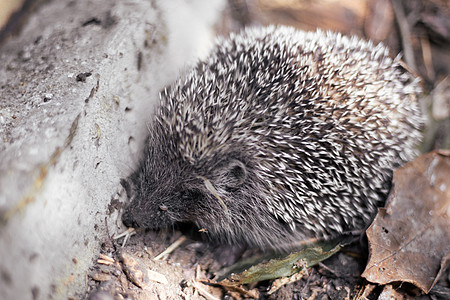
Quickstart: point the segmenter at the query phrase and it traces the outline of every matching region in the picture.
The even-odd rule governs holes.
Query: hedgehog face
[[[179,184],[175,184],[172,188],[170,183],[175,183],[169,177],[164,183],[165,186],[162,190],[158,181],[142,181],[144,178],[134,179],[133,185],[139,182],[146,182],[145,188],[133,188],[130,203],[123,213],[122,218],[124,224],[129,227],[137,227],[153,229],[164,228],[172,225],[177,222],[190,222],[192,218],[191,210],[195,207],[195,203],[201,202],[202,194],[194,189],[187,189]]]
[[[189,183],[193,179],[180,180],[182,171],[178,163],[169,161],[165,159],[156,158],[152,159],[148,157],[138,170],[127,179],[130,186],[129,192],[130,203],[123,213],[122,218],[125,225],[131,227],[139,227],[153,229],[163,228],[171,225],[176,222],[186,222],[190,221],[190,211],[194,208],[194,204],[201,201],[202,194],[196,190],[194,185]]]
[[[170,161],[167,157],[163,159],[147,156],[145,163],[128,179],[130,204],[124,211],[122,218],[125,225],[131,227],[140,227],[152,229],[164,228],[179,222],[192,222],[203,228],[209,229],[210,225],[217,224],[218,220],[225,218],[232,206],[234,194],[239,192],[247,177],[247,169],[242,161],[235,159],[227,159],[218,164],[211,170],[196,168],[190,164],[181,160]]]

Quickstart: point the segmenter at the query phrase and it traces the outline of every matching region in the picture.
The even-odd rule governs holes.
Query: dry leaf
[[[145,289],[150,286],[151,281],[166,284],[168,284],[168,281],[164,275],[157,272],[151,270],[138,258],[123,251],[119,254],[119,258],[122,263],[123,269],[125,273],[129,280],[139,287]]]
[[[367,231],[370,247],[370,258],[367,266],[362,276],[374,283],[385,284],[395,281],[411,282],[426,293],[430,291],[448,261],[450,250],[450,151],[436,151],[422,156],[394,172],[393,189],[387,201],[386,209],[381,209],[374,221]]]

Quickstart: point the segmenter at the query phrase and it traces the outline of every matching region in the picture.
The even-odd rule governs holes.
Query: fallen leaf
[[[362,276],[371,282],[385,284],[396,281],[409,282],[417,286],[424,292],[428,293],[449,261],[450,241],[450,151],[436,151],[421,156],[412,162],[394,171],[393,189],[387,201],[386,209],[381,209],[367,232],[369,243],[369,262]]]
[[[109,281],[111,279],[111,275],[110,274],[106,274],[101,272],[95,272],[90,275],[93,280],[101,282],[104,281]]]
[[[122,263],[123,269],[128,279],[132,282],[139,287],[143,289],[147,289],[150,285],[151,281],[166,284],[168,284],[168,281],[164,275],[157,272],[151,270],[138,258],[128,253],[121,251],[119,254],[119,259]]]
[[[254,258],[241,262],[223,270],[218,276],[218,284],[230,286],[234,286],[271,279],[290,276],[316,264],[330,257],[341,249],[340,245],[333,241],[332,245],[323,243],[308,247],[293,253],[268,259],[267,256]]]

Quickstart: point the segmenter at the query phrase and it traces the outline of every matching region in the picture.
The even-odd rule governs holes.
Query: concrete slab
[[[105,218],[111,234],[121,230],[121,222],[117,220],[117,203],[126,199],[118,181],[130,173],[139,156],[153,107],[158,99],[158,92],[182,71],[187,62],[193,62],[198,56],[207,52],[214,34],[212,28],[219,16],[224,1],[193,0],[151,1],[140,0],[74,1],[50,1],[29,19],[20,36],[7,42],[0,50],[0,292],[2,299],[40,299],[78,297],[84,293],[86,273],[106,236]]]

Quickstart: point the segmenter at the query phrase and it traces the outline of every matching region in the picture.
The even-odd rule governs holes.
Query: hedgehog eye
[[[184,192],[183,192],[181,196],[181,199],[184,201],[195,200],[201,198],[202,196],[201,192],[197,190],[188,190]]]
[[[230,189],[237,188],[243,184],[247,176],[247,170],[245,165],[241,161],[233,159],[234,160],[229,161],[226,165],[222,166],[220,172],[223,177],[221,179],[223,183],[226,187]]]

